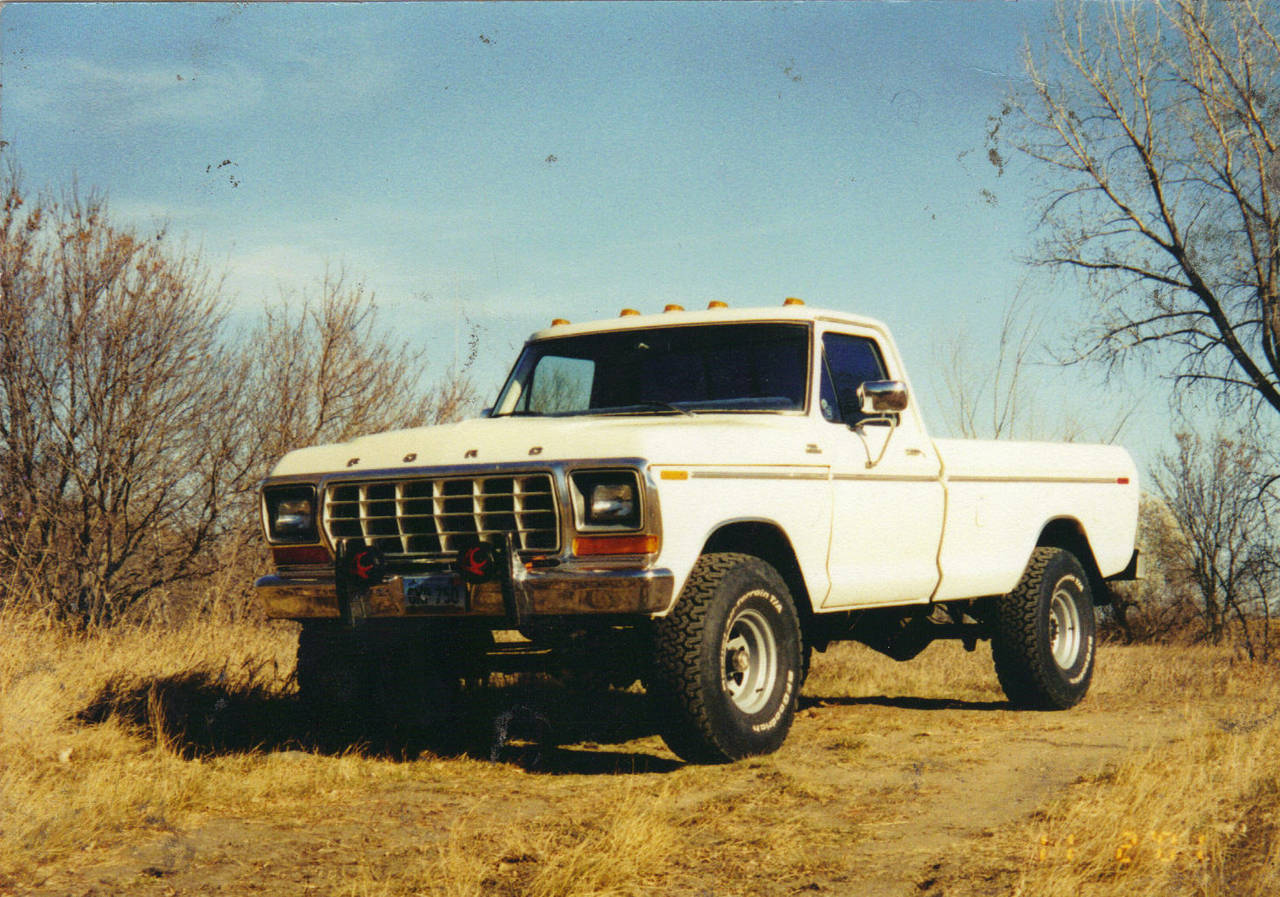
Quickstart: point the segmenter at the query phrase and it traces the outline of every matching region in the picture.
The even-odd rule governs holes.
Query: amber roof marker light
[[[787,297],[784,301],[783,306],[804,306],[805,304],[802,299],[794,297]]]
[[[708,303],[707,308],[708,310],[719,309],[726,309],[729,307],[728,303],[720,300],[713,300]]]
[[[664,313],[669,312],[674,312],[685,311],[684,307],[678,304],[673,303],[669,303],[663,308]]]

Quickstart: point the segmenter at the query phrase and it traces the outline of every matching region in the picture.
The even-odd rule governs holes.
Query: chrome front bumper
[[[559,570],[529,574],[521,581],[531,615],[620,614],[649,614],[668,610],[675,585],[672,571],[661,570],[577,571]],[[468,587],[465,608],[420,607],[406,601],[406,578],[395,576],[364,590],[360,615],[369,617],[434,616],[502,617],[507,615],[500,582],[488,582]],[[269,619],[307,619],[340,618],[342,614],[337,585],[332,577],[289,577],[269,575],[256,580],[255,589]]]

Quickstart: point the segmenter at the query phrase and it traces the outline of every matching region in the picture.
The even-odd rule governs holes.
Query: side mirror
[[[866,381],[859,386],[857,393],[861,414],[870,417],[881,417],[906,411],[908,403],[908,390],[905,382],[886,380],[884,381]]]

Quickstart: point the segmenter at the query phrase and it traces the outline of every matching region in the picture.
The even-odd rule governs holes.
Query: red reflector
[[[578,537],[573,540],[573,554],[580,556],[626,554],[644,554],[657,553],[659,546],[659,538],[655,535],[622,535],[618,536],[604,536]]]
[[[327,549],[322,546],[287,546],[285,547],[274,547],[272,551],[274,560],[277,565],[293,565],[326,564],[331,563],[332,559]]]
[[[1130,483],[1130,478],[1126,477],[1119,477],[1116,482],[1121,485],[1126,485]]]

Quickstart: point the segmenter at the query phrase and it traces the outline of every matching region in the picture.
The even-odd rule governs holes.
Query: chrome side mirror
[[[861,413],[866,416],[881,417],[906,411],[908,403],[908,391],[906,383],[901,381],[886,380],[882,381],[866,381],[859,386],[857,393]]]

